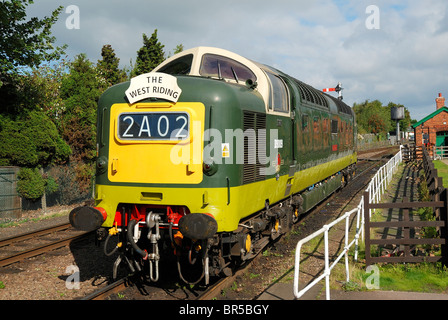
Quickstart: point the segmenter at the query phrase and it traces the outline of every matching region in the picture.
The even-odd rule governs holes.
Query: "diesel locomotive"
[[[146,269],[152,281],[158,281],[162,262],[176,263],[180,278],[187,283],[209,282],[210,277],[228,275],[237,266],[256,255],[269,242],[288,231],[298,218],[333,192],[344,186],[354,173],[357,160],[355,120],[353,110],[341,100],[324,93],[276,69],[250,60],[226,50],[208,47],[200,47],[184,51],[166,60],[151,72],[114,86],[105,91],[98,102],[96,182],[95,187],[95,207],[77,207],[69,214],[71,225],[82,230],[97,230],[97,238],[104,241],[105,255],[118,255],[112,271],[115,278],[119,264],[126,264],[132,271]]]

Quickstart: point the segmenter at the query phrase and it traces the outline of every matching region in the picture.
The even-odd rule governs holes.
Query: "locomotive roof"
[[[183,51],[167,59],[153,70],[155,72],[164,72],[164,70],[170,68],[170,64],[175,61],[189,61],[185,65],[185,69],[176,68],[176,72],[187,75],[198,76],[204,76],[204,65],[206,64],[205,57],[216,55],[230,59],[236,62],[235,68],[241,65],[249,69],[253,74],[257,83],[256,90],[260,93],[264,100],[267,106],[270,95],[269,90],[270,86],[266,71],[289,78],[298,88],[300,92],[302,101],[327,108],[339,113],[352,114],[351,108],[343,102],[312,87],[276,69],[251,60],[233,52],[221,48],[200,46]],[[214,78],[218,78],[228,82],[246,85],[246,81],[245,77],[240,81],[238,74],[242,75],[240,69],[235,72],[232,68],[232,72],[228,72],[227,75],[221,75],[221,69],[218,74],[212,74],[206,75]]]

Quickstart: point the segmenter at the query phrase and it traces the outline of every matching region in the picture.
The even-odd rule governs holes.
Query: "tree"
[[[60,127],[64,140],[68,142],[73,152],[72,158],[78,161],[82,161],[88,163],[93,161],[96,155],[96,116],[97,104],[100,94],[100,81],[95,67],[87,58],[85,54],[79,54],[70,65],[70,72],[63,80],[61,84],[61,97],[63,101],[64,111],[61,118]]]
[[[98,61],[97,66],[99,75],[102,79],[104,81],[105,89],[113,85],[121,82],[126,81],[127,77],[125,71],[119,69],[119,63],[120,59],[116,57],[115,53],[111,45],[107,44],[102,47],[101,55],[102,59]]]
[[[64,51],[67,46],[55,47],[53,45],[55,38],[51,36],[51,27],[57,20],[60,13],[63,8],[62,6],[53,11],[49,17],[45,17],[41,19],[34,17],[27,20],[26,13],[26,7],[34,2],[30,0],[7,0],[0,3],[0,100],[2,103],[1,113],[11,115],[17,117],[23,112],[28,112],[30,105],[26,99],[33,99],[34,95],[39,90],[31,91],[32,87],[24,85],[29,73],[29,68],[35,68],[44,62],[48,62],[59,60]],[[34,107],[36,104],[30,104]]]
[[[359,104],[355,103],[353,109],[356,115],[356,119],[359,133],[373,133],[379,136],[379,138],[384,138],[391,129],[390,112],[390,108],[382,106],[382,103],[378,100],[371,101],[366,100],[365,102]]]
[[[130,76],[136,76],[142,74],[147,73],[153,70],[157,66],[165,60],[165,55],[163,50],[164,46],[158,41],[157,34],[157,28],[153,33],[149,39],[146,35],[147,34],[143,34],[143,46],[137,52],[137,56],[135,68]]]
[[[179,53],[183,51],[184,51],[184,47],[183,44],[179,44],[179,46],[178,44],[174,50],[174,55]],[[171,57],[171,52],[170,53],[169,51],[168,58]]]
[[[0,41],[0,76],[4,77],[8,74],[16,74],[22,66],[33,67],[40,65],[43,61],[50,61],[59,59],[66,46],[53,48],[55,37],[51,36],[51,27],[57,20],[63,8],[62,5],[53,11],[49,17],[45,17],[41,19],[34,17],[26,22],[26,7],[34,2],[31,0],[11,0],[0,2]]]
[[[98,76],[97,69],[92,62],[88,60],[85,54],[79,54],[70,65],[70,72],[63,80],[61,84],[61,97],[63,101],[64,111],[61,117],[60,126],[60,130],[65,141],[70,145],[72,152],[70,159],[71,170],[74,170],[75,180],[82,193],[86,194],[90,189],[95,169],[94,163],[96,156],[96,118],[97,102],[101,93],[100,77]]]
[[[177,54],[183,51],[184,51],[184,46],[182,44],[178,44],[180,45],[177,45],[174,51],[174,54]]]

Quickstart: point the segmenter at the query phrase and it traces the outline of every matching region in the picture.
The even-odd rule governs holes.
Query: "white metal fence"
[[[363,236],[364,224],[364,199],[362,197],[360,202],[356,208],[346,213],[328,225],[324,225],[321,229],[301,240],[297,243],[295,255],[295,263],[294,282],[293,286],[294,296],[298,299],[301,297],[310,289],[325,277],[326,295],[326,299],[330,301],[330,277],[331,271],[338,262],[345,256],[346,281],[349,282],[349,267],[348,252],[352,245],[355,245],[355,254],[354,259],[357,260],[358,252],[358,241],[361,235]],[[301,290],[299,291],[301,247],[306,243],[324,233],[324,270],[322,274],[316,278]],[[385,191],[393,176],[402,160],[402,146],[400,146],[400,151],[384,165],[377,172],[370,182],[366,190],[369,194],[372,203],[378,203],[381,199],[382,195]],[[342,251],[330,266],[329,258],[329,232],[331,228],[344,220],[345,222],[345,244]],[[356,231],[351,241],[349,240],[350,236],[350,222],[351,216],[356,213]]]

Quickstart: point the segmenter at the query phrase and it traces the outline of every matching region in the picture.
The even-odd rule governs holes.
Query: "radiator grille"
[[[243,131],[245,132],[244,145],[243,183],[246,184],[264,180],[264,175],[260,175],[260,169],[267,166],[261,163],[266,163],[266,114],[244,111],[243,116]]]

